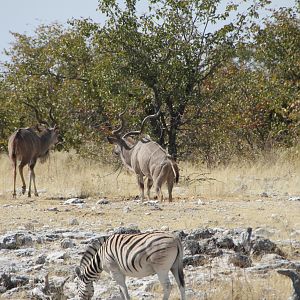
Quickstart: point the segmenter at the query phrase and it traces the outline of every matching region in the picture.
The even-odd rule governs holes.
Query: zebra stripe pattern
[[[185,286],[182,261],[183,255],[183,250],[181,242],[179,238],[172,234],[163,232],[147,232],[149,233],[131,234],[116,234],[106,237],[102,237],[88,247],[81,260],[80,266],[75,269],[79,284],[79,295],[81,300],[90,300],[94,293],[93,283],[99,276],[102,271],[110,273],[119,286],[122,299],[130,299],[125,281],[126,276],[143,278],[141,277],[157,274],[164,291],[163,300],[168,300],[171,290],[171,285],[169,279],[169,270],[174,276],[180,291],[181,296],[181,300],[185,300]]]

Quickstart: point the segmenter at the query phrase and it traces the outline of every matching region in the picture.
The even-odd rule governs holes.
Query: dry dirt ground
[[[117,173],[104,177],[113,169],[106,169],[97,174],[99,166],[76,160],[68,155],[61,157],[55,156],[51,163],[45,166],[37,165],[37,180],[40,196],[29,198],[25,195],[18,195],[16,199],[11,198],[11,187],[12,181],[10,168],[5,156],[0,159],[0,235],[16,230],[25,229],[37,232],[45,228],[56,230],[65,229],[102,233],[121,226],[136,226],[141,230],[157,229],[170,230],[194,230],[200,228],[243,228],[252,227],[254,231],[259,230],[283,250],[287,258],[296,261],[300,261],[300,201],[295,199],[300,196],[299,165],[286,166],[274,165],[272,170],[268,167],[260,169],[261,165],[254,170],[250,168],[241,172],[235,169],[224,169],[214,174],[210,174],[189,165],[181,168],[181,182],[174,190],[174,203],[164,202],[158,205],[160,209],[155,209],[151,206],[142,204],[135,199],[138,192],[134,178],[123,172],[116,181]],[[223,266],[219,265],[214,264],[194,269],[186,270],[187,278],[187,287],[203,292],[201,299],[258,299],[287,299],[291,292],[291,285],[289,279],[279,275],[274,270],[258,275],[233,266]],[[70,197],[80,197],[84,199],[84,203],[80,205],[67,205],[63,203]],[[159,300],[161,296],[161,290],[156,284],[152,289]],[[61,271],[57,267],[49,272],[53,275],[59,275]],[[179,299],[177,290],[173,289],[171,299]],[[110,202],[105,205],[97,204],[98,201],[105,198]],[[199,280],[202,271],[211,280]],[[22,293],[15,299],[28,299]],[[80,261],[73,261],[68,264],[76,265]],[[74,218],[79,222],[74,224]]]
[[[30,229],[37,232],[46,227],[55,230],[67,229],[100,233],[122,226],[137,226],[140,230],[158,229],[181,230],[191,230],[199,228],[244,228],[251,227],[255,230],[260,228],[265,229],[271,240],[280,246],[291,260],[300,260],[300,246],[293,241],[299,240],[300,232],[300,202],[286,199],[271,198],[243,199],[205,199],[190,201],[177,199],[172,203],[164,203],[160,205],[161,210],[157,210],[130,199],[126,200],[109,199],[109,204],[105,205],[96,204],[99,198],[90,198],[84,199],[85,203],[81,205],[64,205],[65,199],[54,199],[45,195],[36,198],[28,199],[24,195],[15,199],[0,198],[0,234],[19,229]],[[277,274],[274,270],[262,275],[258,279],[257,275],[235,267],[222,265],[215,268],[207,266],[201,269],[185,271],[188,275],[187,286],[191,286],[193,290],[203,291],[203,299],[286,299],[291,292],[291,288],[289,280]],[[201,285],[198,278],[202,271],[207,277],[210,272],[213,279],[209,283],[205,279]],[[52,275],[62,275],[62,270],[57,269],[51,271],[51,265],[49,269]],[[177,290],[173,288],[172,299],[179,299]],[[157,284],[157,297],[161,298],[160,289]],[[78,221],[79,225],[71,225],[73,219]],[[73,267],[80,262],[72,261]],[[20,294],[21,299],[28,299]]]

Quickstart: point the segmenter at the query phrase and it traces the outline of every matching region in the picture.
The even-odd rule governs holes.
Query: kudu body
[[[163,183],[167,183],[169,198],[170,203],[172,200],[172,191],[174,183],[179,181],[179,170],[177,164],[167,152],[160,145],[148,138],[143,138],[135,142],[130,136],[136,135],[140,134],[147,119],[157,117],[157,114],[148,116],[142,121],[141,131],[133,131],[121,136],[120,133],[123,128],[124,124],[123,118],[120,116],[122,123],[119,129],[113,131],[113,135],[108,137],[108,141],[116,145],[114,152],[119,155],[123,163],[128,169],[136,174],[141,194],[141,200],[144,200],[144,177],[147,178],[147,196],[150,200],[150,190],[153,184],[157,195],[160,200],[163,200],[163,195],[161,189]]]
[[[34,194],[38,196],[35,180],[35,175],[34,168],[38,158],[42,163],[46,161],[49,156],[49,151],[50,147],[58,142],[58,129],[55,124],[49,125],[49,123],[40,119],[36,108],[26,103],[29,106],[34,109],[37,118],[40,125],[44,125],[47,126],[38,133],[32,128],[21,128],[16,130],[9,138],[8,145],[9,157],[13,164],[13,174],[14,178],[13,197],[16,197],[16,184],[17,164],[22,182],[22,193],[24,194],[26,190],[26,186],[23,174],[23,169],[25,165],[29,165],[29,173],[30,175],[29,180],[28,197],[31,197],[31,183],[33,180],[34,190]],[[50,117],[54,124],[54,120],[50,109]]]

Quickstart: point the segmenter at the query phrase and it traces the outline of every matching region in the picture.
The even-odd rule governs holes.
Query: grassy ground
[[[271,238],[274,242],[291,239],[291,233],[300,229],[299,201],[288,201],[290,196],[300,196],[300,160],[290,159],[280,155],[266,158],[254,163],[232,164],[212,170],[186,163],[180,163],[181,178],[179,185],[174,188],[174,203],[162,203],[162,210],[152,211],[132,201],[139,193],[135,178],[123,170],[114,172],[113,168],[91,161],[82,159],[71,153],[54,153],[49,161],[42,165],[38,163],[36,167],[36,180],[40,196],[29,198],[24,195],[18,195],[16,199],[12,199],[12,169],[6,154],[0,157],[0,232],[2,234],[10,230],[34,225],[35,231],[45,225],[55,228],[71,228],[70,220],[76,217],[82,229],[87,230],[102,231],[122,225],[135,224],[141,229],[153,228],[158,229],[167,225],[171,230],[180,229],[195,229],[201,227],[223,227],[228,228],[247,227],[272,229],[273,234]],[[193,282],[193,276],[188,280],[192,284],[197,284],[206,294],[208,299],[286,299],[290,291],[290,281],[274,273],[266,275],[264,279],[238,270],[230,275],[226,281],[219,279],[217,270],[211,270],[215,277],[210,285]],[[86,204],[82,208],[63,205],[64,199],[76,196],[85,198]],[[113,205],[101,206],[95,203],[103,197],[107,197]],[[291,259],[298,258],[297,249],[289,248],[285,249]],[[129,213],[124,212],[125,205],[130,209]],[[57,207],[57,211],[48,211],[52,207]],[[19,176],[17,186],[21,186]],[[177,296],[177,291],[172,293]]]

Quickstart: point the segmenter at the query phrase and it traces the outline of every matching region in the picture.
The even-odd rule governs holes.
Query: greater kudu
[[[124,124],[123,113],[118,117],[121,121],[120,127],[112,132],[112,136],[108,136],[107,138],[110,143],[115,144],[115,154],[119,155],[123,163],[128,169],[136,174],[141,194],[141,200],[144,201],[144,176],[148,178],[147,183],[147,196],[150,200],[150,189],[154,183],[156,193],[162,202],[163,196],[161,189],[163,183],[166,182],[167,184],[169,196],[169,202],[172,202],[172,191],[174,183],[179,181],[179,170],[175,161],[160,145],[148,138],[142,138],[136,142],[131,137],[142,133],[145,123],[148,119],[155,118],[160,114],[158,113],[145,117],[142,123],[140,131],[132,131],[127,133],[122,136],[121,131],[123,130]]]
[[[23,167],[28,164],[30,173],[29,182],[28,197],[31,197],[31,182],[33,181],[35,197],[39,195],[36,188],[34,168],[38,158],[40,159],[41,163],[45,162],[49,156],[49,151],[50,147],[58,142],[58,134],[59,136],[58,128],[53,117],[51,108],[49,112],[50,120],[52,121],[51,125],[46,121],[40,120],[38,109],[32,105],[25,103],[25,104],[33,109],[39,124],[43,126],[43,129],[38,133],[32,128],[18,128],[9,138],[8,145],[9,157],[13,164],[14,172],[14,176],[13,197],[16,197],[16,168],[19,161],[18,167],[22,183],[22,193],[24,194],[26,190],[26,186],[23,174]]]

